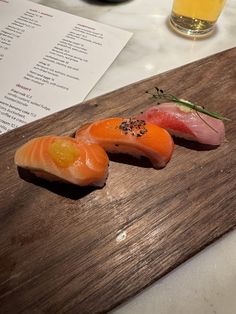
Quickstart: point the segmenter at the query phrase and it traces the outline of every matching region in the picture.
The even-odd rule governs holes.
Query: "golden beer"
[[[187,35],[201,36],[210,33],[214,28],[214,26],[225,4],[226,0],[174,0],[170,21],[171,25],[178,31]]]

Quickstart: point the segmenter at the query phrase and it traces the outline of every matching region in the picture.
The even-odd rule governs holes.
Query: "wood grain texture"
[[[141,290],[189,258],[219,237],[236,226],[235,126],[236,116],[236,49],[232,49],[131,85],[63,111],[8,133],[0,137],[0,273],[0,313],[98,313],[107,311]],[[233,120],[226,124],[227,141],[216,150],[204,150],[200,147],[179,141],[176,145],[174,155],[167,167],[161,170],[155,170],[147,164],[127,157],[112,157],[106,186],[102,189],[80,188],[69,185],[52,184],[30,177],[25,171],[18,173],[13,161],[15,149],[30,138],[48,134],[72,134],[78,126],[87,122],[106,117],[119,116],[130,117],[149,107],[153,102],[144,91],[158,86],[179,96],[206,106],[210,110],[217,111]],[[121,241],[119,236],[123,230],[127,237]]]

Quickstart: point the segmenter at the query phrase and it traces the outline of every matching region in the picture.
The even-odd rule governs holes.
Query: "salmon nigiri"
[[[155,168],[160,168],[165,166],[172,156],[173,148],[173,141],[169,133],[165,130],[155,125],[142,120],[118,118],[110,118],[103,120],[97,121],[91,124],[78,129],[76,133],[76,140],[80,141],[81,139],[90,142],[100,144],[107,152],[116,153],[124,153],[132,155],[136,157],[143,156],[148,158],[152,163]]]
[[[151,107],[141,114],[137,116],[138,119],[142,119],[149,123],[153,123],[159,126],[168,130],[172,135],[194,141],[204,144],[213,145],[220,145],[224,139],[225,135],[225,130],[223,121],[210,116],[192,109],[189,109],[181,105],[174,103],[164,103],[159,105]]]
[[[29,169],[32,172],[37,176],[53,181],[62,181],[71,183],[82,186],[90,185],[103,186],[106,179],[109,161],[106,152],[98,145],[76,140],[72,138],[64,136],[45,136],[33,139],[26,143],[17,150],[15,154],[15,164],[20,167]]]

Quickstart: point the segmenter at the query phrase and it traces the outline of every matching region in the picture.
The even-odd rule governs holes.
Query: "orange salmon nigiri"
[[[90,185],[103,186],[106,180],[109,160],[107,155],[103,148],[96,144],[88,143],[81,141],[77,141],[73,138],[62,136],[45,136],[30,140],[18,149],[15,154],[15,164],[20,167],[29,169],[32,172],[37,176],[53,181],[62,181],[71,183],[82,186]]]
[[[152,163],[155,168],[160,168],[165,166],[172,156],[173,148],[174,147],[172,138],[166,130],[156,125],[149,123],[145,123],[144,120],[117,118],[109,118],[111,119],[100,120],[77,130],[76,135],[76,140],[86,140],[101,145],[107,152],[116,153],[124,153],[132,155],[136,157],[143,156],[147,157]]]

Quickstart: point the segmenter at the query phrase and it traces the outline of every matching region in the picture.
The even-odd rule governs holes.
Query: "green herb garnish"
[[[182,99],[178,98],[175,96],[169,93],[163,91],[163,90],[156,87],[155,86],[156,93],[154,94],[148,91],[145,92],[149,94],[153,97],[152,98],[162,101],[167,101],[174,102],[196,111],[199,112],[203,113],[207,115],[220,120],[231,121],[230,119],[223,116],[215,112],[212,112],[204,108],[189,101]]]

